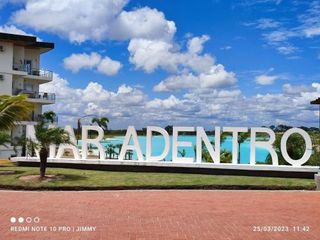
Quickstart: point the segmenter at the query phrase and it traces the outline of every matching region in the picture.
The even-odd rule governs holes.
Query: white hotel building
[[[28,95],[28,101],[32,103],[34,107],[29,117],[28,123],[36,124],[37,121],[39,121],[39,117],[42,113],[42,105],[51,104],[55,103],[55,94],[53,93],[39,92],[39,85],[52,81],[52,72],[41,69],[40,60],[40,55],[54,49],[54,43],[42,42],[37,41],[36,37],[30,36],[10,34],[0,32],[0,95],[13,95],[24,94]],[[11,134],[12,138],[23,135],[25,132],[25,126],[26,122],[23,122],[22,125],[18,126],[13,129]],[[0,158],[7,158],[14,154],[13,147],[7,148],[3,146],[0,146]]]

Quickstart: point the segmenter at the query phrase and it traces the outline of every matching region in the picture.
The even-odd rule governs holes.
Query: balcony
[[[53,77],[53,73],[52,71],[40,69],[30,68],[30,65],[24,64],[13,64],[13,70],[26,73],[27,77],[31,77],[32,79],[36,78],[35,79],[43,80],[52,81]]]
[[[26,94],[27,95],[30,102],[33,102],[47,104],[51,104],[55,103],[55,98],[56,98],[54,93],[40,92],[33,92],[28,90],[22,89],[13,89],[13,95],[24,94]]]

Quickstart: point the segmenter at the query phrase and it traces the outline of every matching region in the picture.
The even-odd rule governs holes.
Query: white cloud
[[[247,22],[243,23],[243,25],[249,27],[253,26],[258,29],[269,29],[276,28],[281,26],[281,23],[273,19],[267,18],[261,18],[254,22]]]
[[[305,11],[300,11],[300,14],[296,15],[295,14],[295,18],[281,22],[275,20],[270,18],[265,18],[259,19],[255,22],[247,23],[242,24],[248,27],[252,27],[263,30],[262,36],[268,45],[276,49],[280,54],[287,55],[294,54],[299,50],[298,47],[294,46],[291,40],[295,38],[314,38],[320,36],[320,1],[310,1],[304,3],[306,7]],[[290,22],[292,26],[286,27],[287,22]],[[270,29],[273,31],[266,31]]]
[[[169,40],[172,38],[176,31],[175,23],[172,21],[166,21],[164,14],[156,9],[152,9],[148,7],[138,9],[131,11],[122,11],[119,15],[116,20],[112,22],[112,30],[109,34],[112,39],[118,39],[122,40],[134,38],[157,39],[162,39]]]
[[[137,69],[142,69],[148,73],[152,72],[159,68],[171,72],[177,72],[182,71],[186,69],[200,73],[201,72],[209,71],[214,62],[214,58],[207,54],[200,55],[199,53],[191,51],[202,51],[203,47],[201,44],[205,43],[206,36],[202,36],[201,38],[192,38],[188,43],[188,51],[184,52],[180,52],[177,48],[173,43],[161,40],[133,39],[130,42],[128,48],[130,55],[130,62],[135,65]]]
[[[189,53],[194,54],[199,54],[203,51],[203,47],[204,43],[208,41],[211,38],[207,35],[204,35],[200,37],[196,37],[192,38],[189,40],[187,45]]]
[[[268,18],[262,18],[257,21],[257,23],[256,28],[261,29],[277,28],[278,27],[281,25],[280,23],[272,19]]]
[[[131,87],[124,84],[122,85],[118,88],[118,92],[117,92],[118,94],[125,93],[123,94],[130,93],[134,90],[132,87]]]
[[[175,109],[183,107],[183,101],[182,101],[174,96],[175,95],[171,95],[169,98],[165,99],[159,99],[157,98],[151,101],[150,101],[146,104],[147,108],[164,109]]]
[[[181,89],[204,88],[212,88],[232,85],[236,83],[236,78],[234,73],[225,71],[223,64],[215,64],[215,60],[211,55],[204,53],[203,55],[203,44],[210,39],[208,36],[204,35],[200,37],[194,37],[188,40],[187,45],[187,50],[183,52],[172,43],[160,40],[132,39],[128,47],[130,54],[130,62],[135,65],[137,69],[142,69],[149,74],[157,69],[162,69],[170,72],[174,74],[157,84],[154,88],[155,91],[172,91]]]
[[[288,55],[294,53],[298,51],[298,48],[291,45],[286,45],[288,46],[281,46],[277,47],[278,52],[284,55]]]
[[[64,59],[64,66],[65,68],[70,70],[75,73],[79,72],[82,69],[97,69],[97,71],[108,76],[111,76],[117,74],[120,69],[121,69],[122,65],[120,62],[113,60],[107,56],[103,58],[101,55],[95,52],[93,52],[89,54],[84,53],[80,54],[73,54],[70,56]]]
[[[259,94],[255,96],[245,97],[238,88],[233,90],[199,89],[201,88],[192,89],[180,98],[171,94],[168,98],[151,98],[139,89],[126,85],[122,85],[115,91],[111,91],[105,88],[99,83],[91,82],[84,88],[74,88],[69,85],[68,81],[54,74],[54,80],[47,84],[42,84],[39,91],[48,92],[56,92],[57,98],[56,104],[46,106],[46,109],[51,109],[57,112],[59,116],[60,124],[71,124],[75,126],[78,118],[87,114],[93,114],[110,117],[111,128],[125,128],[129,125],[134,125],[139,128],[151,125],[165,126],[171,124],[202,126],[208,127],[212,129],[214,125],[247,126],[251,126],[270,125],[275,124],[275,120],[285,120],[291,125],[317,125],[317,119],[314,113],[315,109],[310,105],[310,101],[319,96],[320,92],[320,84],[315,83],[310,86],[305,86],[309,89],[304,90],[298,86],[290,85],[290,88],[300,88],[301,92],[295,90],[295,94],[286,92],[274,94]]]
[[[198,75],[194,75],[190,73],[187,75],[182,74],[182,75],[171,76],[166,79],[162,81],[154,87],[154,91],[160,92],[165,91],[173,91],[183,89],[209,88],[216,88],[234,85],[236,82],[235,74],[231,72],[226,72],[222,64],[218,64],[213,66],[207,73],[202,73]]]
[[[73,54],[70,56],[64,59],[64,66],[65,68],[70,70],[73,72],[78,72],[82,69],[91,69],[98,65],[99,64],[101,60],[101,56],[98,54],[94,52],[90,53],[92,54],[85,54],[87,53],[79,54]]]
[[[300,85],[294,86],[290,84],[284,84],[282,87],[282,91],[286,94],[300,94],[302,92],[312,92],[314,90],[313,87],[304,85]]]
[[[299,29],[305,37],[311,38],[312,37],[320,36],[320,17],[319,19],[320,11],[320,2],[318,1],[310,1],[310,3],[309,7],[304,14],[299,15],[298,18],[301,23],[301,25]]]
[[[97,69],[99,72],[109,76],[116,75],[120,69],[121,69],[122,65],[119,61],[112,60],[112,59],[108,57],[104,57],[100,63],[98,64]]]
[[[11,34],[23,35],[32,36],[36,36],[33,34],[28,33],[23,30],[18,28],[14,25],[3,25],[1,26],[0,27],[0,32],[8,33]],[[41,39],[37,37],[37,41],[42,41]]]
[[[226,45],[228,46],[224,46],[219,49],[221,50],[231,50],[232,48],[233,47]]]
[[[311,28],[307,28],[303,30],[305,35],[307,36],[305,37],[313,37],[319,35],[320,35],[320,27],[309,27]]]
[[[174,22],[166,20],[163,13],[155,9],[151,9],[147,7],[136,9],[132,11],[124,11],[123,9],[129,0],[90,0],[92,1],[80,0],[76,1],[72,0],[65,0],[62,2],[59,0],[27,0],[24,9],[18,10],[12,17],[12,21],[18,24],[33,28],[38,31],[50,32],[56,34],[73,42],[81,43],[88,40],[99,41],[108,39],[117,40],[125,40],[133,38],[167,39],[171,39],[175,33],[176,29]]]
[[[269,85],[273,84],[275,80],[280,79],[281,77],[277,75],[269,75],[261,74],[263,75],[256,76],[255,81],[257,84],[264,85]]]

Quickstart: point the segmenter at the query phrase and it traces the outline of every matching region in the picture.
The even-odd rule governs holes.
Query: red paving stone
[[[90,192],[28,192],[0,191],[0,240],[59,240],[82,239],[89,240],[112,239],[201,239],[246,240],[275,239],[320,240],[320,192],[292,192],[244,191],[112,191]],[[94,226],[98,229],[94,232],[10,232],[11,226],[67,226],[71,227],[78,226]],[[289,227],[289,232],[254,232],[254,226],[282,226]],[[19,223],[11,224],[9,219],[13,217],[39,217],[41,221],[37,224]],[[310,228],[310,232],[293,232],[293,226],[306,226]]]

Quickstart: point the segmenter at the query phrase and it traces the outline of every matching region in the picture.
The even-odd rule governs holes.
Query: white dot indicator
[[[11,217],[10,220],[11,223],[15,223],[16,222],[16,218],[15,217]]]
[[[39,217],[35,217],[33,221],[36,223],[39,223],[40,222],[40,218]]]
[[[23,217],[19,217],[18,221],[19,223],[23,223],[24,222],[24,218]]]
[[[26,220],[27,223],[31,223],[32,222],[32,218],[31,217],[27,217]]]

